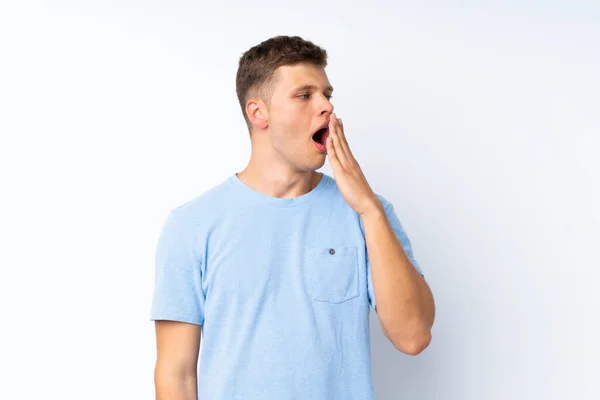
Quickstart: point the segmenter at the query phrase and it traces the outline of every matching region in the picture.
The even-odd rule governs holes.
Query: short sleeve
[[[415,259],[410,241],[396,213],[392,204],[382,199],[382,203],[387,206],[385,207],[386,215],[390,224],[398,239],[402,245],[405,252],[415,268],[424,277],[419,263]],[[376,306],[376,302],[370,267],[369,258],[367,254],[367,281],[369,301],[374,310]]]
[[[204,324],[204,314],[205,298],[202,288],[202,264],[195,250],[195,242],[193,232],[185,228],[185,224],[171,212],[163,226],[155,252],[155,280],[151,311],[151,320],[168,320],[184,322],[200,325]]]

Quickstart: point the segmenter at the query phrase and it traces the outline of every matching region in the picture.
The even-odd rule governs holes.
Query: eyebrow
[[[303,85],[296,88],[293,90],[295,91],[318,90],[318,87],[314,85],[306,84],[308,85]],[[332,86],[330,85],[326,87],[325,88],[325,92],[333,92],[334,90]]]

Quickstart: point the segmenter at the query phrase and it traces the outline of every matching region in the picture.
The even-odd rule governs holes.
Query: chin
[[[324,156],[322,160],[318,162],[308,166],[308,169],[312,171],[315,171],[323,167],[325,163],[325,158]]]

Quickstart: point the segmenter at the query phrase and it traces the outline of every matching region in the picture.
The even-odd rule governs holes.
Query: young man
[[[274,37],[248,50],[240,59],[236,82],[237,94],[251,135],[252,153],[247,167],[198,197],[170,212],[159,240],[156,257],[156,283],[151,316],[156,323],[157,359],[155,370],[156,398],[160,400],[191,399],[215,400],[244,399],[368,400],[374,398],[370,353],[369,318],[370,306],[376,311],[385,334],[398,350],[415,356],[431,342],[430,330],[434,319],[434,300],[411,250],[410,243],[390,203],[372,191],[346,141],[342,121],[335,116],[331,98],[333,90],[326,75],[327,51],[298,37]],[[316,172],[323,165],[329,154],[334,177]],[[197,366],[201,336],[202,346],[199,372]]]

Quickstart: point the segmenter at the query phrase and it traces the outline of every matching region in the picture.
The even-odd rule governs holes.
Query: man
[[[428,346],[434,317],[434,301],[412,252],[409,241],[391,204],[372,191],[345,139],[342,121],[335,116],[331,98],[333,90],[326,75],[327,55],[323,49],[298,37],[274,37],[248,50],[240,59],[236,82],[239,101],[250,132],[252,151],[247,167],[191,201],[172,210],[163,229],[156,252],[156,283],[151,316],[156,323],[157,353],[155,377],[156,399],[252,399],[365,400],[374,398],[370,356],[369,311],[375,308],[385,334],[398,350],[415,356]],[[317,172],[329,154],[334,177]],[[200,371],[197,365],[201,338]]]

